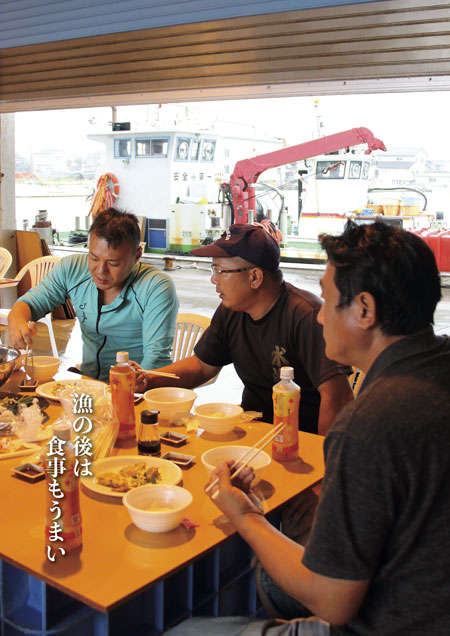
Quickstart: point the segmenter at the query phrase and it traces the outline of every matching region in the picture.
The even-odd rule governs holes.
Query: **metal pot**
[[[8,380],[14,369],[17,358],[20,356],[20,350],[4,345],[0,345],[0,387]]]

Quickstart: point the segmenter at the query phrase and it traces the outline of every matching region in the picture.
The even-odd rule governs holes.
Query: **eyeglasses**
[[[211,263],[211,267],[210,265],[212,275],[219,275],[229,273],[236,273],[246,271],[250,271],[248,270],[254,269],[254,267],[250,267],[235,269],[231,269],[225,270],[221,269],[217,269],[215,265]]]

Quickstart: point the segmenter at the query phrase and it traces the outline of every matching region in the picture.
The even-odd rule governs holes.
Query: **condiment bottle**
[[[291,461],[297,459],[299,455],[298,432],[298,417],[300,397],[300,387],[293,382],[294,372],[293,367],[282,367],[280,371],[280,381],[273,386],[273,423],[275,427],[282,422],[286,425],[275,438],[272,445],[272,456],[274,460],[281,462]]]
[[[116,365],[111,366],[110,373],[110,382],[113,408],[119,421],[119,427],[118,438],[121,439],[133,437],[135,433],[134,389],[135,385],[135,373],[129,362],[129,356],[128,352],[117,352],[116,357]]]
[[[141,421],[139,427],[137,438],[137,442],[138,454],[143,455],[160,455],[161,445],[159,433],[158,418],[159,411],[151,410],[145,410],[141,412]]]
[[[49,559],[51,554],[60,555],[78,549],[82,544],[82,526],[79,491],[79,478],[75,473],[76,456],[74,448],[70,441],[71,435],[71,427],[64,423],[54,424],[52,438],[48,443],[47,452],[43,454],[44,466],[46,481],[46,499],[45,538]],[[50,540],[53,536],[57,540]]]

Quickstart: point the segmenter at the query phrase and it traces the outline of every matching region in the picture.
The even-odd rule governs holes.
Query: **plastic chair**
[[[174,341],[172,346],[171,357],[173,362],[192,356],[195,345],[207,327],[210,325],[211,319],[204,315],[187,313],[181,313],[177,315]],[[214,383],[218,376],[218,374],[207,382],[200,386],[205,386]]]
[[[195,345],[205,330],[209,325],[211,321],[208,317],[199,314],[181,313],[177,317],[174,340],[172,346],[171,357],[173,362],[180,360],[193,355],[193,350]]]
[[[14,280],[20,281],[25,276],[27,272],[30,274],[31,283],[31,287],[35,287],[53,267],[60,259],[60,257],[54,256],[44,256],[33,260],[28,263],[20,270]],[[48,329],[53,357],[58,357],[58,352],[54,335],[51,316],[51,312],[37,321],[43,323],[48,327]],[[0,324],[7,324],[9,309],[0,309]]]
[[[6,273],[8,270],[12,262],[12,256],[11,254],[6,248],[0,247],[0,278],[3,278]]]

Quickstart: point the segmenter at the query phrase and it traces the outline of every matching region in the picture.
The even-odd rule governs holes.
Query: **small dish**
[[[169,444],[175,446],[181,446],[187,442],[188,436],[183,434],[178,433],[171,431],[166,431],[164,434],[160,435],[160,440],[164,443]]]
[[[161,458],[172,462],[172,463],[176,464],[182,468],[186,468],[190,466],[193,462],[195,460],[195,456],[189,455],[173,452],[167,452],[161,456]]]
[[[25,380],[19,384],[19,391],[24,392],[34,392],[38,386],[38,382],[36,381],[31,381],[33,380],[27,381]]]
[[[40,480],[45,477],[45,473],[42,467],[31,463],[27,463],[12,469],[13,473],[23,479],[31,482],[35,482]]]

